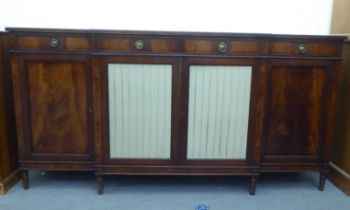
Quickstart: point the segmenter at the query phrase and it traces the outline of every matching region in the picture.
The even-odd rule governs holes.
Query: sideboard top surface
[[[239,33],[217,32],[205,32],[171,31],[150,31],[128,30],[108,30],[86,29],[72,29],[38,28],[33,28],[7,27],[5,30],[9,32],[22,33],[63,33],[84,34],[107,35],[111,35],[115,34],[122,35],[144,35],[167,36],[195,36],[199,37],[203,36],[208,37],[231,37],[254,38],[273,38],[296,39],[312,39],[343,40],[347,38],[346,36],[334,35],[293,35],[287,34],[253,33]]]
[[[10,35],[10,52],[41,53],[45,52],[54,53],[66,52],[84,54],[119,54],[177,56],[192,56],[247,57],[255,58],[260,57],[277,58],[282,57],[296,58],[317,57],[325,59],[341,59],[342,51],[342,45],[346,37],[342,36],[293,35],[269,34],[221,33],[197,32],[143,31],[101,30],[52,29],[28,28],[5,28]],[[141,48],[136,47],[137,44],[142,44]],[[53,40],[55,45],[51,45]]]

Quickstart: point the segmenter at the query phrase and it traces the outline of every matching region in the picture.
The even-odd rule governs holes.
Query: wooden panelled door
[[[326,131],[328,94],[330,86],[330,82],[328,74],[332,70],[328,63],[304,61],[272,61],[270,67],[269,72],[268,101],[266,117],[264,159],[269,162],[278,161],[295,161],[299,159],[300,163],[305,162],[318,162],[322,151],[319,150],[325,142]]]
[[[32,56],[20,56],[19,66],[15,65],[14,72],[14,85],[21,89],[16,91],[21,93],[21,100],[28,101],[28,107],[24,107],[21,113],[23,121],[24,137],[19,145],[27,145],[25,151],[31,151],[30,154],[26,154],[30,160],[64,160],[68,158],[70,160],[87,160],[92,159],[92,130],[91,83],[91,78],[89,66],[86,57],[72,56]],[[26,73],[19,73],[21,71]]]

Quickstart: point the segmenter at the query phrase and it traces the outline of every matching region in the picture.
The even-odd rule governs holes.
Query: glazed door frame
[[[333,124],[334,116],[332,116],[335,100],[335,91],[338,72],[336,72],[336,61],[311,59],[305,60],[299,59],[270,59],[268,62],[268,75],[266,89],[266,94],[267,102],[265,108],[264,131],[264,145],[262,155],[262,163],[270,163],[279,165],[289,163],[295,165],[301,165],[317,163],[322,163],[329,158],[331,140],[332,142]],[[323,69],[324,73],[324,84],[322,92],[321,107],[319,115],[320,121],[318,126],[319,128],[319,135],[317,150],[317,155],[269,155],[267,152],[267,147],[271,146],[268,135],[270,126],[269,121],[272,117],[270,115],[271,100],[272,82],[272,73],[274,67],[279,68],[287,68],[291,67],[300,70],[303,68],[311,68],[309,69],[318,68]],[[292,71],[295,69],[288,69],[288,71]],[[312,80],[314,83],[315,79]]]
[[[48,161],[69,163],[88,162],[92,162],[94,159],[94,145],[93,138],[94,134],[93,123],[93,117],[92,113],[93,109],[92,88],[90,62],[88,56],[79,55],[75,55],[25,54],[14,54],[12,57],[12,75],[14,87],[15,104],[16,112],[16,122],[18,133],[19,161],[23,163],[26,161]],[[30,63],[55,65],[66,64],[71,65],[78,64],[83,66],[85,78],[80,78],[81,82],[85,83],[86,95],[86,101],[84,102],[86,107],[86,134],[83,134],[88,138],[85,140],[87,145],[86,152],[81,154],[71,153],[35,153],[32,142],[32,131],[33,133],[31,122],[32,117],[31,114],[30,91],[29,80],[29,68],[28,66]],[[75,96],[75,100],[79,100],[79,97]],[[55,108],[60,105],[54,104]]]
[[[98,164],[117,165],[175,165],[178,163],[179,149],[179,133],[180,101],[180,89],[181,85],[180,70],[180,59],[175,57],[145,56],[138,56],[132,55],[130,56],[124,55],[118,56],[96,56],[94,59],[94,74],[100,82],[100,102],[99,106],[101,107],[101,136],[96,138],[98,147],[96,150],[97,155],[96,160]],[[167,64],[172,65],[172,85],[171,89],[172,93],[171,100],[171,126],[170,159],[140,158],[110,158],[109,124],[108,79],[108,64]],[[99,91],[97,89],[96,94],[97,95]]]
[[[182,66],[182,92],[181,109],[182,107],[181,116],[182,116],[181,123],[181,149],[180,158],[184,165],[193,166],[238,166],[258,165],[260,159],[261,131],[261,124],[263,117],[263,112],[259,111],[259,105],[263,104],[264,99],[261,90],[263,86],[263,82],[259,82],[258,79],[264,80],[263,76],[265,71],[261,61],[257,59],[246,58],[229,58],[219,57],[221,58],[213,57],[189,57],[183,59]],[[252,66],[251,75],[251,86],[249,106],[248,129],[247,137],[246,158],[244,159],[187,159],[187,140],[188,124],[189,90],[189,74],[191,65],[220,66]]]

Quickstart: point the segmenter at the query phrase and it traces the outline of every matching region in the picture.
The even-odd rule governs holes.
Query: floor
[[[30,190],[23,190],[20,182],[5,195],[0,197],[0,210],[60,210],[64,209],[69,210],[191,210],[201,209],[197,205],[205,205],[210,210],[251,210],[295,210],[339,210],[350,209],[350,199],[327,180],[325,192],[321,192],[317,190],[318,174],[311,173],[289,174],[266,174],[261,176],[258,181],[256,196],[250,196],[248,192],[249,182],[249,177],[200,177],[178,176],[107,176],[105,182],[105,194],[100,196],[96,194],[96,181],[93,173],[65,172],[42,172],[36,171],[30,173]]]

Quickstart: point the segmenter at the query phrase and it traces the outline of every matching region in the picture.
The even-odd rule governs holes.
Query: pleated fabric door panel
[[[187,159],[245,159],[246,155],[249,111],[251,84],[252,66],[226,66],[190,65],[189,92],[188,130],[187,138],[188,140],[187,153]]]
[[[170,159],[171,131],[171,116],[172,74],[172,65],[162,64],[117,64],[113,63],[108,65],[108,85],[109,107],[109,128],[110,158],[127,158],[150,159]]]

